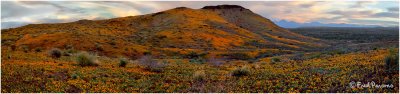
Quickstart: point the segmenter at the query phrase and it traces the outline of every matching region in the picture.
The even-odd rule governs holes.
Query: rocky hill
[[[150,14],[117,18],[102,20],[81,20],[69,23],[45,24],[32,24],[16,28],[6,29],[2,30],[2,46],[7,46],[22,50],[30,50],[41,49],[45,50],[53,48],[70,49],[80,50],[92,52],[102,55],[116,57],[123,56],[136,58],[144,54],[149,53],[160,56],[177,56],[191,52],[207,52],[207,54],[220,54],[234,52],[245,52],[254,56],[260,55],[259,53],[271,52],[278,53],[283,52],[304,51],[323,47],[327,45],[318,39],[297,34],[278,26],[268,19],[257,14],[248,9],[235,5],[219,5],[217,6],[206,6],[200,9],[193,9],[184,7],[180,7],[168,10]]]

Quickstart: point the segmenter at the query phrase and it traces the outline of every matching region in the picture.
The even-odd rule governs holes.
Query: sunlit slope
[[[73,47],[73,49],[98,52],[98,54],[110,56],[136,56],[148,52],[161,53],[166,49],[176,49],[173,51],[190,50],[225,51],[226,50],[241,50],[246,49],[250,50],[261,49],[277,49],[297,51],[302,51],[325,46],[327,46],[318,39],[304,36],[291,32],[276,25],[268,19],[254,13],[249,10],[239,6],[229,5],[222,5],[218,6],[208,6],[201,9],[193,9],[182,7],[172,9],[156,13],[144,15],[116,18],[104,20],[82,20],[69,23],[47,24],[33,24],[17,28],[8,29],[2,30],[2,40],[4,45],[14,45],[20,48],[25,47],[31,49],[39,48],[44,49]]]

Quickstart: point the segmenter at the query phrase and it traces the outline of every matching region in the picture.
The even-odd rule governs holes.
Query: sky
[[[226,4],[235,5],[239,5],[249,9],[254,12],[274,21],[292,21],[298,23],[309,23],[314,22],[330,24],[347,24],[370,25],[375,25],[387,27],[392,26],[399,26],[399,1],[246,1],[248,2],[240,1],[1,1],[1,23],[2,29],[22,26],[28,24],[53,23],[59,23],[70,22],[84,19],[95,20],[129,16],[142,15],[166,10],[178,7],[186,7],[196,9],[201,8],[205,6]]]

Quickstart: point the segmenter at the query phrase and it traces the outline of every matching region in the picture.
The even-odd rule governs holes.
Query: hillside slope
[[[69,23],[47,24],[32,24],[21,27],[2,30],[2,46],[9,46],[13,45],[21,49],[43,49],[60,48],[64,49],[71,48],[78,50],[82,50],[94,52],[101,55],[111,56],[115,57],[120,56],[138,57],[145,53],[150,52],[154,54],[163,55],[185,54],[189,51],[198,51],[217,52],[258,50],[262,49],[294,51],[302,51],[327,46],[318,39],[304,36],[289,31],[276,25],[268,19],[254,13],[248,9],[234,5],[221,5],[217,6],[207,6],[201,9],[193,9],[180,7],[164,11],[150,14],[92,21],[93,20],[82,20]]]

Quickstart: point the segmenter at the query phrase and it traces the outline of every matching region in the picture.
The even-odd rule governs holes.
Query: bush
[[[96,50],[101,51],[105,50],[103,49],[101,44],[96,44],[98,43],[95,44]]]
[[[78,65],[83,66],[81,67],[88,66],[98,66],[96,58],[93,56],[92,56],[85,52],[80,53],[77,57],[76,60],[78,63]]]
[[[72,80],[73,79],[77,79],[79,75],[75,73],[71,75]]]
[[[248,60],[253,59],[251,56],[245,53],[229,53],[225,54],[222,54],[222,56],[227,57],[229,59],[244,60]]]
[[[14,45],[11,45],[10,47],[12,51],[14,51],[18,48]]]
[[[122,58],[121,58],[119,63],[119,67],[125,67],[127,64],[128,63],[126,59]]]
[[[35,48],[35,52],[42,52],[42,48],[38,47],[39,48]]]
[[[20,47],[22,48],[22,50],[26,53],[30,51],[30,50],[29,46],[24,45]]]
[[[185,57],[190,59],[194,59],[203,58],[208,54],[204,53],[197,53],[193,51],[189,52]]]
[[[232,76],[240,77],[243,76],[246,76],[250,74],[250,71],[245,67],[241,67],[243,68],[238,68],[234,70],[233,69]]]
[[[272,65],[273,64],[277,62],[281,62],[281,60],[280,59],[276,57],[272,57],[271,60]]]
[[[62,53],[62,51],[61,50],[57,48],[54,48],[49,51],[49,55],[53,58],[57,58],[61,57]]]
[[[70,56],[74,53],[77,53],[77,50],[72,49],[68,49],[64,51],[63,50],[63,55],[66,56]]]
[[[73,49],[73,46],[69,44],[70,45],[65,45],[65,49]]]
[[[392,73],[396,71],[398,71],[399,63],[399,56],[397,52],[398,51],[393,50],[395,49],[390,49],[389,52],[389,56],[388,54],[385,58],[385,71],[388,73]]]
[[[193,51],[189,52],[189,53],[185,55],[185,57],[191,59],[189,61],[190,63],[203,64],[207,61],[204,59],[207,54],[208,53],[197,53]]]
[[[322,54],[323,53],[318,52],[317,53],[313,53],[313,54],[307,57],[305,57],[305,59],[309,59],[320,58]]]
[[[139,62],[138,61],[139,65],[145,66],[144,67],[145,69],[156,72],[161,72],[162,70],[165,66],[165,65],[160,63],[153,59],[151,55],[146,55],[142,57],[138,60]]]
[[[193,81],[196,82],[202,82],[206,81],[206,75],[204,71],[196,71],[193,75]]]
[[[190,59],[189,62],[192,63],[199,64],[203,64],[207,61],[206,60],[201,58],[197,58],[195,59]]]

